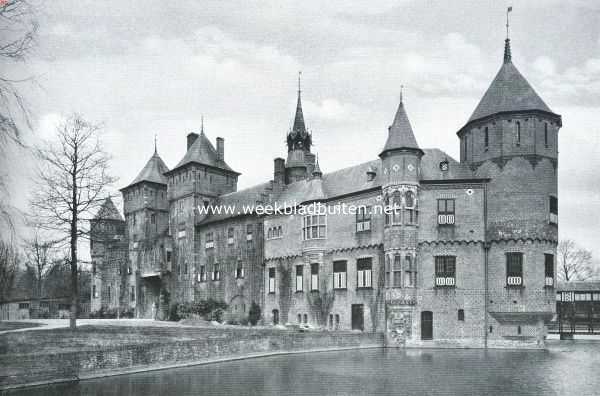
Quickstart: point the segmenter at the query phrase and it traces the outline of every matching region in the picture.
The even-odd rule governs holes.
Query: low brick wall
[[[383,347],[383,335],[379,333],[331,332],[311,332],[305,333],[286,331],[226,331],[198,338],[138,345],[127,345],[75,352],[51,354],[0,354],[0,366],[3,371],[0,375],[0,388],[89,378],[133,372],[257,356],[264,356],[277,353],[289,353],[307,351],[376,347]]]

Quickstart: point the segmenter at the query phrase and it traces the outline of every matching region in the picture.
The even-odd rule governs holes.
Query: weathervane
[[[506,15],[506,38],[509,39],[509,13],[512,12],[512,6],[510,6],[507,8]]]
[[[301,91],[301,79],[302,71],[299,71],[298,74],[298,92],[300,95]]]

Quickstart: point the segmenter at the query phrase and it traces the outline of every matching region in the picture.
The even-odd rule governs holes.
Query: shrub
[[[171,321],[179,321],[181,318],[178,313],[178,304],[170,304],[169,307],[168,320]]]
[[[124,308],[120,310],[119,315],[120,318],[134,318],[134,310],[130,308]]]
[[[259,305],[255,302],[253,301],[249,310],[248,319],[248,320],[252,326],[253,324],[253,326],[257,324],[261,317],[261,309]]]

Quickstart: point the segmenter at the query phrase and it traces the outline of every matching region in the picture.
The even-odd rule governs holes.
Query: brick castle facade
[[[306,324],[332,329],[385,332],[386,344],[402,346],[543,347],[547,323],[554,315],[557,238],[557,165],[560,116],[552,112],[512,63],[508,38],[501,68],[467,123],[457,133],[460,143],[460,162],[438,149],[420,149],[401,100],[381,152],[369,162],[323,174],[312,148],[312,136],[305,127],[300,90],[293,127],[287,135],[287,158],[274,159],[273,180],[237,192],[238,173],[226,164],[223,138],[217,138],[214,147],[204,132],[188,134],[184,158],[170,171],[156,151],[134,181],[123,189],[124,219],[109,198],[92,226],[93,293],[91,310],[120,307],[134,309],[136,317],[165,319],[170,304],[214,298],[228,303],[228,318],[246,317],[252,301],[261,306],[264,324]],[[337,213],[303,215],[202,213],[194,208],[264,204],[305,205],[313,203],[355,205],[359,209],[352,215]]]

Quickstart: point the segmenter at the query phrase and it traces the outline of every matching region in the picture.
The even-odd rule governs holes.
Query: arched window
[[[463,309],[459,309],[458,312],[458,321],[465,321],[464,309],[463,311]]]
[[[393,195],[393,216],[392,223],[395,224],[401,224],[401,214],[402,200],[402,196],[400,192],[396,191]]]
[[[485,127],[484,142],[485,149],[487,150],[489,145],[489,132],[488,127]]]
[[[548,124],[546,123],[544,123],[544,138],[545,146],[547,149],[548,145]]]
[[[519,146],[521,142],[521,125],[519,121],[516,121],[515,125],[516,133],[516,145]]]
[[[405,200],[406,208],[413,209],[415,206],[415,197],[413,192],[411,191],[407,191],[405,194]]]

